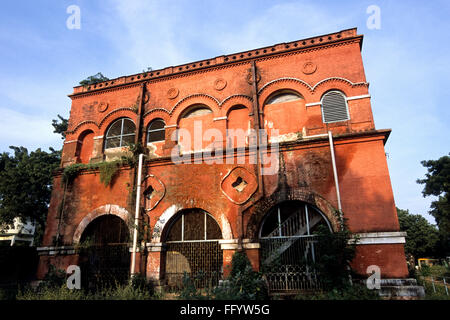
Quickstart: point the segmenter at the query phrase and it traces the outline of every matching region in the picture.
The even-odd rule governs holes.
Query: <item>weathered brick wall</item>
[[[153,119],[163,119],[166,125],[166,140],[148,145],[149,158],[144,167],[144,189],[150,185],[156,189],[154,198],[142,202],[150,222],[153,244],[164,240],[164,230],[158,230],[181,209],[200,208],[211,214],[221,227],[224,239],[246,238],[256,242],[263,215],[274,205],[285,200],[300,200],[311,203],[321,209],[335,227],[336,223],[333,211],[338,208],[328,138],[307,139],[307,136],[332,132],[335,140],[335,150],[343,211],[352,232],[398,231],[398,222],[383,145],[389,134],[388,130],[375,130],[366,80],[360,51],[362,38],[352,29],[335,34],[212,59],[144,74],[123,77],[85,88],[75,87],[73,95],[69,126],[63,151],[62,166],[80,162],[97,162],[105,159],[104,140],[109,124],[125,116],[137,124],[140,104],[142,100],[142,144],[146,145],[147,138],[146,129]],[[260,179],[258,168],[246,159],[245,164],[238,164],[236,156],[230,164],[174,164],[169,157],[177,142],[171,139],[176,128],[187,128],[191,133],[195,130],[191,119],[183,119],[183,115],[191,106],[201,104],[209,108],[212,113],[202,116],[205,128],[216,128],[224,138],[215,140],[214,148],[225,147],[227,139],[226,130],[255,128],[254,108],[255,104],[251,74],[252,60],[257,70],[257,103],[259,107],[261,128],[279,128],[281,135],[279,170]],[[130,193],[134,186],[134,169],[125,166],[107,188],[100,183],[98,171],[81,174],[66,191],[63,221],[59,228],[64,244],[71,245],[83,229],[79,225],[91,221],[85,218],[110,204],[134,217],[134,207]],[[403,277],[407,275],[402,245],[385,244],[378,255],[376,246],[362,246],[355,263],[357,270],[363,274],[365,265],[378,259],[386,276]],[[330,90],[341,90],[348,99],[350,120],[329,124],[323,123],[320,102],[322,95]],[[57,174],[51,201],[43,246],[50,246],[58,230],[58,209],[64,196],[64,189]],[[295,92],[302,98],[290,102],[267,105],[267,99],[280,90]],[[158,275],[161,255],[157,250],[150,253],[147,264],[147,275]],[[231,185],[241,176],[247,184],[242,191],[236,191]],[[249,255],[255,268],[259,266],[257,249],[251,248]],[[225,251],[224,264],[228,263],[232,251]],[[142,97],[142,83],[146,86]],[[201,145],[203,150],[210,143]]]

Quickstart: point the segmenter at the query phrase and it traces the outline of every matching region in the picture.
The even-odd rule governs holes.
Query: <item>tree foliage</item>
[[[80,85],[85,86],[98,83],[109,80],[110,79],[106,77],[100,72],[98,72],[98,73],[83,80],[79,82]]]
[[[50,149],[50,152],[46,152],[39,149],[29,153],[26,148],[12,146],[10,147],[14,152],[12,155],[7,152],[0,153],[0,223],[10,225],[15,217],[28,218],[36,221],[38,230],[42,230],[44,226],[51,194],[52,182],[52,173],[58,166],[60,162],[60,152]]]
[[[65,132],[67,131],[68,125],[68,119],[63,118],[60,114],[57,115],[59,119],[53,119],[52,121],[52,125],[54,128],[54,133],[60,134],[62,139],[65,139]]]
[[[438,231],[436,227],[429,223],[423,216],[416,214],[410,214],[408,210],[404,210],[397,208],[397,212],[401,231],[407,232],[405,248],[405,253],[410,254],[416,259],[422,257],[432,256],[436,253],[435,246],[439,239]]]
[[[431,209],[429,212],[435,219],[439,229],[440,239],[440,243],[439,245],[444,254],[449,255],[450,253],[450,157],[449,155],[444,156],[436,160],[429,160],[420,162],[422,165],[427,168],[427,172],[425,175],[425,179],[418,179],[416,183],[424,184],[424,188],[422,192],[423,196],[437,196],[438,200],[431,202]]]

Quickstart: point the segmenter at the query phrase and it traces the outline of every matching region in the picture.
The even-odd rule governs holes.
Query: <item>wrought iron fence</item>
[[[130,255],[128,243],[119,243],[121,244],[93,245],[80,248],[80,252],[83,288],[94,290],[105,287],[113,287],[119,284],[125,284],[129,280],[130,264]]]
[[[166,257],[165,280],[169,288],[174,289],[179,289],[183,285],[182,280],[185,273],[194,281],[197,288],[203,288],[211,286],[216,286],[222,278],[223,273],[222,266],[222,251],[218,241],[186,241],[184,242],[171,242],[167,243],[166,252]]]
[[[450,277],[430,276],[428,277],[422,277],[419,279],[419,283],[421,283],[425,289],[426,293],[429,294],[439,294],[443,295],[450,296]]]
[[[317,238],[314,236],[300,236],[296,237],[279,237],[267,239],[260,239],[262,268],[268,283],[270,292],[284,292],[306,290],[318,290],[322,288],[322,284],[319,276],[314,268],[315,261],[319,254],[317,248]]]

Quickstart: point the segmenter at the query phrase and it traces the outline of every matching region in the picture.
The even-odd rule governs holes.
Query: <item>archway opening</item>
[[[223,238],[220,227],[216,221],[210,214],[203,210],[199,209],[190,209],[182,211],[173,218],[170,222],[164,238],[166,244],[164,277],[165,283],[170,289],[180,289],[183,282],[183,277],[186,273],[193,280],[197,288],[212,286],[217,285],[223,274],[222,265],[222,251],[220,247],[219,240]]]
[[[315,290],[321,288],[320,278],[314,270],[314,265],[320,253],[315,244],[317,240],[316,232],[322,225],[332,231],[331,225],[327,218],[320,210],[313,206],[304,202],[298,201],[287,201],[279,204],[270,209],[266,215],[261,225],[260,232],[260,252],[261,264],[263,271],[266,275],[271,292],[286,292],[306,290]]]
[[[113,287],[117,284],[126,284],[129,278],[130,266],[130,261],[129,242],[130,238],[129,229],[124,221],[119,217],[112,215],[103,215],[93,220],[86,228],[81,236],[80,247],[80,255],[83,287],[92,290],[96,290],[105,287]]]

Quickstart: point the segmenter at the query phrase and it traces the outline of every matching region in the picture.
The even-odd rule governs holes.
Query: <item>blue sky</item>
[[[295,40],[355,27],[364,37],[362,53],[371,96],[376,128],[389,128],[393,130],[386,146],[391,179],[397,206],[425,216],[430,222],[435,221],[427,212],[432,198],[423,198],[421,194],[422,186],[414,182],[427,171],[420,164],[421,160],[438,158],[450,152],[449,125],[450,117],[448,81],[450,74],[450,63],[447,56],[450,48],[450,2],[446,1],[263,1],[259,0],[205,1],[185,0],[163,1],[74,0],[64,1],[45,0],[39,1],[16,0],[1,3],[0,20],[0,152],[7,151],[9,145],[24,146],[31,150],[51,147],[60,148],[63,142],[53,131],[51,121],[58,114],[69,117],[70,100],[67,96],[79,81],[100,71],[109,78],[140,72],[148,67],[155,69],[268,45]],[[78,5],[81,10],[81,29],[67,29],[66,24],[69,15],[65,10],[71,5]],[[381,29],[368,29],[366,8],[375,4],[381,9]]]

